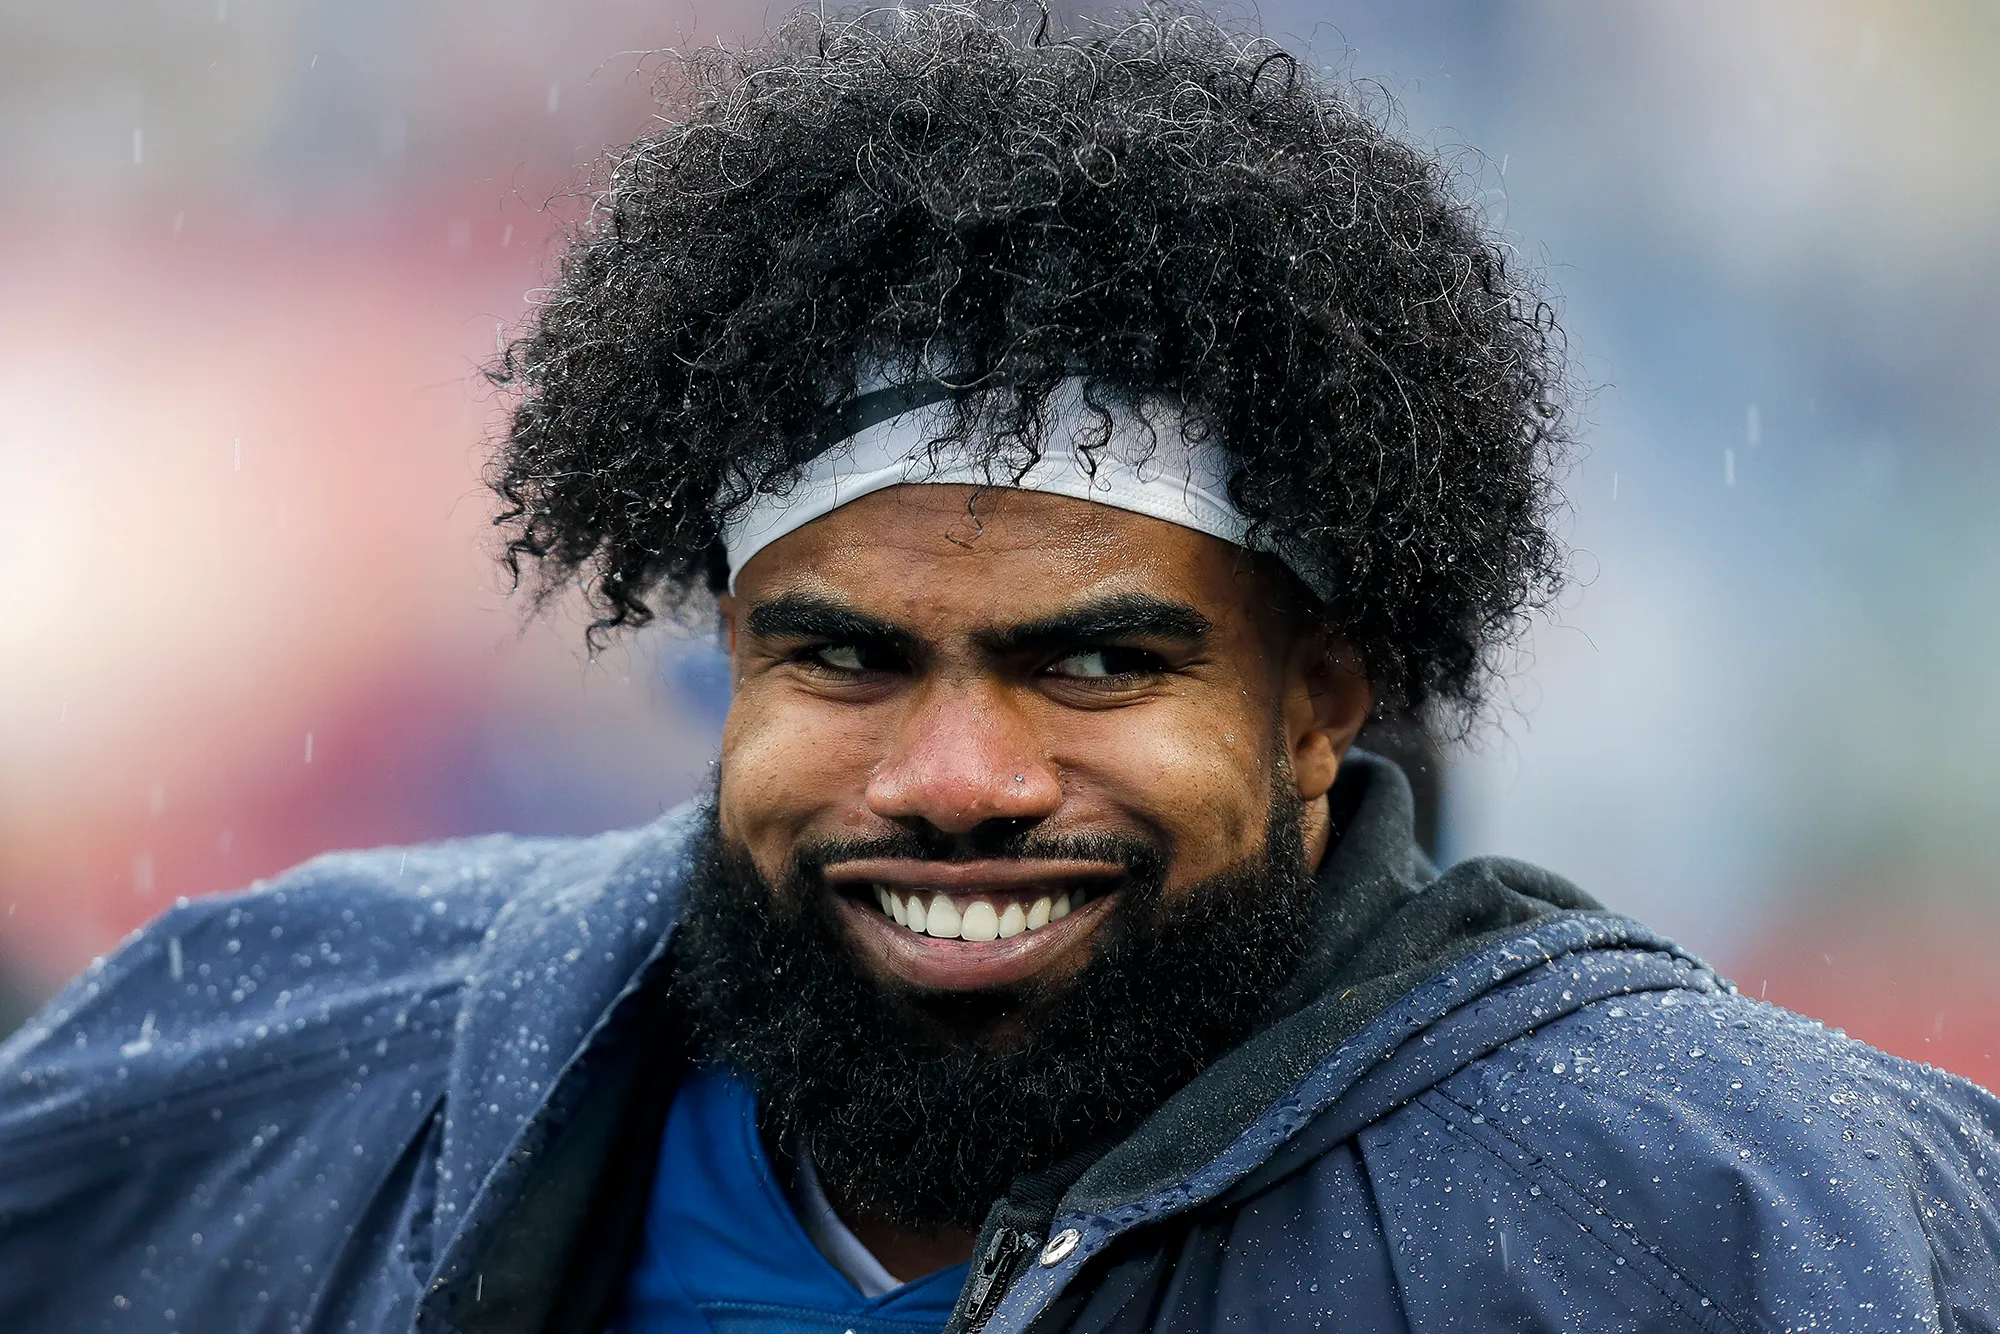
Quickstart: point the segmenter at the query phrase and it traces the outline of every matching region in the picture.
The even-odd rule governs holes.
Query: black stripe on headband
[[[843,403],[816,439],[816,452],[821,452],[855,436],[869,428],[915,409],[946,401],[968,397],[993,386],[966,387],[950,385],[934,379],[894,385],[859,395]]]

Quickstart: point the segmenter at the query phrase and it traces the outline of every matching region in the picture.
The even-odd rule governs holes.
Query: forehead
[[[760,551],[737,577],[738,594],[752,604],[789,591],[818,591],[885,611],[956,615],[988,622],[1025,615],[1084,598],[1138,592],[1189,603],[1210,616],[1247,613],[1259,586],[1255,563],[1243,549],[1218,538],[1152,517],[1064,496],[996,488],[925,484],[893,487],[866,495],[802,527]]]

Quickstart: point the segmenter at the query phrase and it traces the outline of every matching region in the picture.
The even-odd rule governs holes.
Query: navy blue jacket
[[[1021,1182],[990,1218],[953,1326],[996,1333],[1028,1330],[1995,1331],[2000,1325],[2000,1102],[1966,1081],[1890,1057],[1733,989],[1676,947],[1529,866],[1482,859],[1435,876],[1410,846],[1408,789],[1392,766],[1363,758],[1347,766],[1311,958],[1261,1029],[1081,1172]],[[641,830],[578,840],[493,839],[321,858],[250,892],[176,907],[78,980],[0,1051],[0,1331],[449,1331],[524,1334],[601,1329],[623,1281],[684,1043],[664,980],[692,814],[682,811]]]

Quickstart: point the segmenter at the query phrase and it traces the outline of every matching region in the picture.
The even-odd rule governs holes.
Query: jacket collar
[[[534,1296],[508,1292],[513,1275],[484,1273],[483,1261],[534,1186],[545,1160],[582,1118],[600,1114],[591,1097],[623,1055],[647,1040],[633,1029],[663,989],[667,946],[678,914],[698,808],[688,805],[639,830],[588,840],[586,861],[558,857],[532,875],[494,920],[466,980],[445,1093],[433,1223],[439,1260],[420,1304],[418,1329],[464,1328],[468,1312],[531,1302]],[[499,1321],[492,1328],[541,1329],[541,1324]]]
[[[1258,1033],[1221,1057],[1090,1169],[1070,1191],[1069,1203],[1083,1209],[1109,1208],[1188,1177],[1218,1155],[1341,1044],[1427,976],[1500,932],[1571,910],[1596,908],[1595,903],[1557,878],[1536,873],[1501,887],[1470,871],[1485,864],[1471,863],[1440,878],[1414,842],[1414,804],[1408,782],[1396,765],[1366,752],[1349,753],[1331,796],[1336,839],[1319,870],[1309,952],[1290,982],[1280,991]]]
[[[1509,930],[1418,983],[1261,1109],[1223,1149],[1179,1178],[1158,1182],[1121,1197],[1091,1198],[1089,1173],[1065,1197],[1046,1227],[1051,1244],[998,1304],[981,1334],[1008,1334],[1027,1329],[1085,1267],[1127,1232],[1208,1205],[1238,1201],[1303,1165],[1506,1042],[1606,997],[1652,990],[1720,991],[1728,986],[1669,942],[1631,921],[1607,913],[1578,911]]]

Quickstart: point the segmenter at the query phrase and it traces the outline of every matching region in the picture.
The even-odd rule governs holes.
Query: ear
[[[725,593],[718,598],[718,609],[721,620],[723,648],[733,662],[736,652],[738,625],[738,616],[741,609],[741,601],[735,595]]]
[[[1333,784],[1342,759],[1369,716],[1374,703],[1374,691],[1358,654],[1349,643],[1316,630],[1302,630],[1292,638],[1285,667],[1283,712],[1294,778],[1302,801],[1309,804],[1325,796]]]

